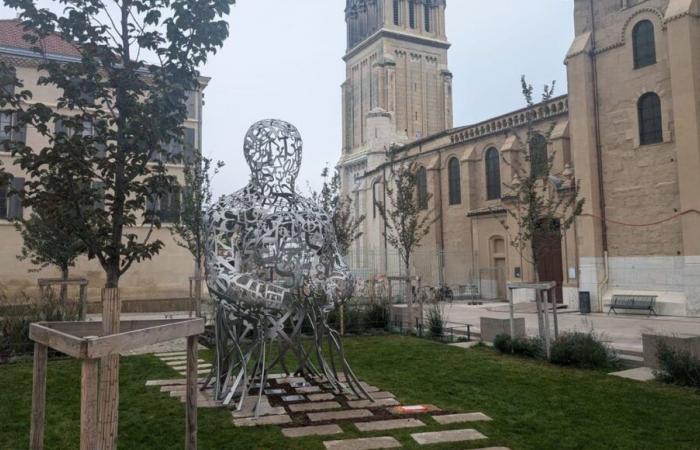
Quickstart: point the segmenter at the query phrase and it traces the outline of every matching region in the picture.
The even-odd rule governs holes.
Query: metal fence
[[[411,258],[410,276],[415,279],[414,286],[450,287],[455,299],[482,299],[489,300],[506,299],[506,275],[503,267],[474,267],[471,253],[443,251],[431,251],[418,249]],[[345,259],[358,283],[356,294],[361,297],[386,297],[390,293],[394,302],[405,297],[405,283],[398,278],[405,278],[407,274],[398,252],[394,250],[382,251],[360,251],[352,249]]]

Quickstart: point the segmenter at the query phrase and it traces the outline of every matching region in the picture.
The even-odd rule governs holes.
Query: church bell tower
[[[344,161],[352,161],[384,151],[384,147],[393,143],[405,143],[452,128],[452,75],[448,68],[447,53],[450,46],[445,34],[445,0],[347,0],[345,12],[347,27],[346,76],[342,89],[343,119],[343,138],[341,167]],[[370,160],[368,170],[373,166]]]

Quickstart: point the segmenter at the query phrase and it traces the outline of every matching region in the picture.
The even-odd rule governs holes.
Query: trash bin
[[[590,292],[579,292],[579,310],[581,314],[591,314],[591,303]]]

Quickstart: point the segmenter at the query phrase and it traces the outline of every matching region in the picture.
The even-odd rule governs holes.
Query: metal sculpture
[[[265,120],[252,125],[244,139],[244,154],[251,171],[251,181],[242,190],[224,197],[206,213],[207,233],[207,283],[210,292],[217,301],[215,327],[217,347],[216,362],[205,384],[205,388],[213,385],[216,398],[228,405],[235,401],[239,411],[251,388],[258,392],[256,416],[271,368],[278,365],[287,373],[325,381],[337,392],[352,393],[359,397],[371,399],[354,374],[345,357],[339,334],[328,325],[328,313],[352,295],[354,281],[338,250],[331,217],[313,202],[295,193],[295,182],[301,165],[302,139],[297,129],[291,124],[276,120]],[[310,348],[306,348],[302,339],[302,324],[309,323],[312,335]],[[297,358],[294,371],[288,371],[287,356],[291,354]],[[269,348],[277,342],[278,352],[274,359],[269,358]],[[335,363],[337,353],[345,382],[341,382]]]

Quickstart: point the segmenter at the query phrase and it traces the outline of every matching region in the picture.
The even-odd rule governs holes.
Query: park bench
[[[649,311],[649,316],[652,314],[657,315],[655,310],[656,296],[646,295],[613,295],[611,303],[607,306],[609,306],[608,316],[612,312],[617,313],[617,309],[640,310],[644,310]]]

